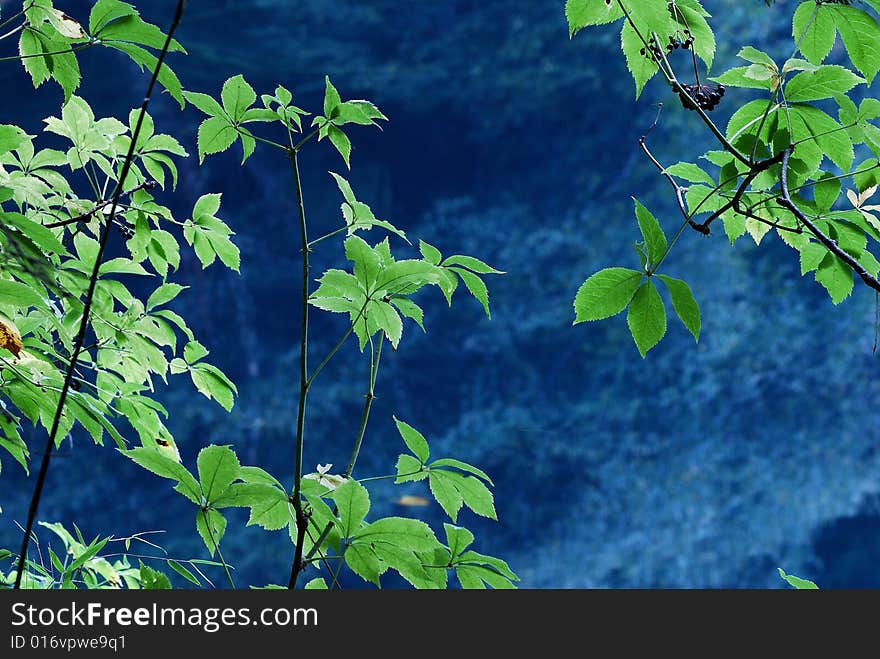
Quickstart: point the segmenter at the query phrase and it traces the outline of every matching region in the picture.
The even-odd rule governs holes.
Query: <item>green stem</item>
[[[25,14],[25,12],[31,8],[33,4],[32,0],[27,6],[22,8],[19,12],[0,22],[0,29],[1,29],[21,16]]]
[[[7,32],[0,36],[0,41],[14,35],[24,29],[26,24],[23,23],[17,27]]]
[[[43,57],[66,54],[69,53],[74,53],[92,46],[95,44],[91,42],[87,42],[78,46],[62,50],[49,52],[37,53],[29,55],[22,55],[8,56],[0,58],[0,63],[5,62],[19,60],[29,59],[37,57]]]
[[[273,147],[287,152],[291,151],[289,147],[281,144],[272,140],[267,139],[254,134],[241,126],[234,126],[236,130],[240,135],[244,135],[250,137],[258,142],[260,142]]]
[[[376,379],[381,356],[382,349],[385,339],[384,332],[380,334],[378,347],[374,350],[372,340],[370,342],[371,359],[368,383],[368,388],[365,397],[365,401],[358,433],[352,451],[350,458],[342,475],[345,478],[349,478],[353,471],[358,458],[365,434],[367,425],[375,395],[374,395]]]
[[[309,281],[310,264],[307,225],[298,160],[298,149],[292,149],[287,151],[291,162],[296,193],[302,250],[302,255],[300,359],[300,384],[296,432],[294,482],[292,501],[296,515],[297,539],[288,587],[293,590],[303,566],[303,546],[308,523],[308,518],[303,509],[301,493],[304,437],[304,425],[307,393],[309,388],[308,363]]]
[[[311,241],[309,244],[310,248],[324,240],[331,238],[341,233],[348,231],[349,227],[345,226],[331,232]]]
[[[340,339],[334,347],[322,361],[311,375],[306,379],[306,389],[310,388],[314,380],[317,376],[335,355],[342,346],[348,337],[352,334],[359,319],[363,316],[367,302],[361,310],[344,335]]]
[[[207,514],[207,510],[201,509],[205,522],[205,526],[207,530],[213,546],[223,567],[227,579],[232,589],[235,591],[236,587],[230,572],[228,565],[223,557],[222,552],[216,540],[215,540]]]
[[[320,128],[316,128],[308,134],[299,142],[292,147],[291,151],[297,152],[313,137],[319,133]]]

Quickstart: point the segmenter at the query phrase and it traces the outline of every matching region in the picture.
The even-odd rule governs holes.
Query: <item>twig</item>
[[[178,0],[175,15],[162,49],[159,55],[140,109],[137,123],[132,138],[112,199],[111,211],[104,226],[84,303],[81,322],[63,384],[34,491],[31,499],[27,522],[22,542],[14,588],[19,589],[25,568],[30,537],[38,509],[61,419],[77,363],[84,344],[89,322],[90,313],[104,254],[110,234],[110,228],[115,217],[118,203],[123,191],[124,183],[131,167],[137,142],[156,81],[171,43],[173,34],[179,24],[183,14],[185,0]]]
[[[658,111],[653,123],[639,139],[639,145],[643,151],[659,171],[668,181],[675,191],[677,203],[682,214],[686,220],[689,226],[708,235],[708,230],[702,231],[697,223],[690,217],[684,200],[683,193],[684,188],[678,184],[651,152],[647,146],[646,141],[647,135],[657,126],[662,108],[662,103],[658,103]]]
[[[789,159],[793,149],[790,145],[783,153],[781,182],[782,196],[778,199],[778,203],[789,211],[832,253],[847,264],[870,288],[880,292],[880,280],[873,276],[855,259],[839,246],[837,242],[828,236],[800,210],[792,200],[789,192],[787,175]]]
[[[307,395],[309,387],[308,364],[307,356],[308,348],[309,292],[310,252],[305,211],[301,181],[298,164],[298,150],[294,148],[288,152],[291,163],[296,191],[302,250],[302,273],[300,355],[300,384],[295,446],[295,464],[293,493],[291,497],[296,516],[297,538],[288,587],[293,590],[303,566],[303,546],[308,525],[308,517],[303,509],[301,493],[304,435],[304,423]]]
[[[101,202],[94,206],[91,210],[76,216],[66,219],[42,225],[49,229],[61,227],[80,222],[90,220],[94,214],[102,210],[113,203],[113,198]],[[156,185],[156,181],[148,180],[132,189],[121,194],[130,195],[137,191],[144,189],[153,189]]]
[[[365,395],[365,401],[358,433],[355,441],[349,461],[342,475],[345,478],[349,478],[353,471],[359,455],[360,449],[362,445],[372,405],[375,398],[375,386],[381,355],[382,347],[385,341],[385,337],[384,332],[379,334],[379,341],[378,346],[374,351],[371,340],[371,359],[367,391]]]

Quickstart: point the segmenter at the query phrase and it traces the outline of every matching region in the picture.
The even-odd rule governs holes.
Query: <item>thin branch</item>
[[[297,152],[313,137],[319,133],[320,127],[315,129],[309,133],[291,148],[292,152]]]
[[[182,18],[185,0],[178,0],[175,15],[162,49],[159,55],[140,109],[138,119],[126,157],[112,199],[111,211],[103,227],[100,240],[85,299],[79,330],[74,343],[74,347],[57,406],[37,480],[30,504],[27,522],[22,542],[14,588],[19,590],[25,568],[30,537],[37,514],[50,462],[52,451],[55,446],[61,420],[76,366],[84,344],[89,324],[90,314],[105,250],[109,241],[110,229],[115,217],[118,203],[123,191],[124,182],[130,170],[134,157],[135,148],[158,76],[171,43],[172,37]]]
[[[288,587],[295,588],[298,577],[303,568],[303,546],[308,525],[308,517],[303,509],[301,491],[306,400],[309,387],[308,360],[309,289],[310,253],[306,218],[301,181],[298,163],[298,149],[290,149],[288,153],[291,163],[296,192],[302,251],[300,362],[300,384],[295,446],[295,463],[292,502],[296,515],[297,538]]]
[[[61,227],[80,222],[90,220],[94,214],[102,210],[113,203],[113,198],[101,202],[96,205],[90,210],[82,214],[66,219],[42,225],[49,229]],[[149,180],[125,192],[120,196],[130,195],[137,191],[144,189],[153,189],[156,185],[155,181]]]
[[[658,106],[658,111],[654,121],[645,134],[639,138],[639,145],[643,151],[659,171],[668,181],[675,191],[678,206],[688,225],[695,229],[708,235],[708,231],[702,231],[697,223],[690,217],[684,200],[683,193],[684,190],[666,170],[648,148],[646,142],[647,136],[657,124],[662,110],[662,102]]]
[[[828,236],[800,210],[792,200],[789,192],[787,175],[789,160],[793,147],[789,147],[783,153],[781,182],[782,196],[778,199],[778,203],[789,211],[832,253],[847,264],[870,288],[880,292],[880,280],[873,276],[855,259],[839,246],[837,242]]]
[[[352,322],[347,330],[314,371],[307,379],[306,384],[306,389],[308,390],[317,376],[330,361],[344,344],[347,339],[354,331],[357,323],[364,315],[366,308],[370,301],[369,297],[355,318]]]
[[[380,333],[378,346],[374,351],[371,339],[371,359],[367,391],[365,395],[365,401],[358,433],[354,444],[350,458],[342,475],[345,478],[349,478],[354,470],[364,438],[369,417],[372,405],[375,398],[375,386],[383,344],[385,340],[384,332]]]
[[[207,510],[203,508],[201,511],[203,515],[205,523],[205,527],[209,535],[212,544],[218,555],[228,581],[232,589],[235,591],[236,587],[227,564],[223,556],[219,545],[214,536],[207,513]]]
[[[748,187],[759,174],[782,161],[787,150],[772,157],[752,165],[750,170],[744,178],[741,184],[738,188],[731,201],[726,204],[720,209],[716,211],[700,225],[700,231],[708,233],[709,224],[731,208],[742,214],[739,204]]]

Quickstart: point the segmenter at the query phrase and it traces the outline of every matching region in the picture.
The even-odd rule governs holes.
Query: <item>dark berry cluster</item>
[[[677,31],[668,37],[668,41],[665,45],[666,52],[670,53],[679,48],[689,49],[694,44],[694,38],[689,29],[685,29],[682,31]],[[661,59],[662,52],[656,38],[652,36],[648,41],[648,46],[640,49],[640,54],[654,61]]]
[[[683,85],[683,90],[678,93],[683,106],[688,109],[695,109],[690,99],[693,99],[700,108],[706,111],[714,110],[719,103],[725,92],[725,87],[721,84],[713,85],[695,84],[690,85]]]

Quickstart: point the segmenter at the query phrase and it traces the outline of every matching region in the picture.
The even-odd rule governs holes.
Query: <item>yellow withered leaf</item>
[[[4,348],[18,358],[23,348],[20,333],[14,324],[7,317],[0,314],[0,348]]]

